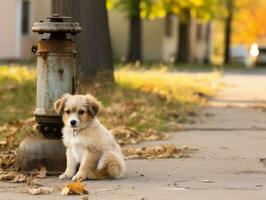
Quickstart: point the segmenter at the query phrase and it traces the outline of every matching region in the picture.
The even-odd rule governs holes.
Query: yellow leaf
[[[61,192],[62,195],[68,195],[77,194],[79,195],[84,194],[88,194],[88,192],[85,188],[84,182],[83,184],[81,181],[75,181],[77,182],[72,182],[67,184],[66,187],[63,188]]]

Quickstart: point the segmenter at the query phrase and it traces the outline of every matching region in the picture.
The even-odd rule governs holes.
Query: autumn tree
[[[192,18],[196,18],[204,21],[208,21],[215,17],[216,15],[220,15],[223,11],[221,6],[222,0],[182,0],[184,1],[176,0],[156,0],[152,2],[154,6],[159,7],[165,11],[164,16],[162,14],[163,12],[159,9],[158,13],[162,13],[158,17],[164,17],[168,13],[177,15],[179,19],[178,23],[178,40],[177,49],[178,49],[176,57],[176,62],[185,63],[190,62],[191,54],[190,44],[191,22]]]
[[[100,76],[107,80],[113,80],[113,67],[111,47],[110,36],[109,32],[108,17],[106,7],[106,1],[104,0],[99,1],[91,0],[79,0],[78,2],[75,0],[53,0],[53,12],[59,14],[73,17],[75,21],[79,22],[82,28],[82,32],[76,36],[77,50],[77,57],[78,71],[77,69],[79,80],[84,84],[89,82],[95,78]]]
[[[235,4],[236,10],[233,23],[233,27],[232,40],[235,43],[239,44],[243,44],[247,46],[251,45],[254,42],[265,44],[266,44],[266,11],[265,13],[266,7],[266,1],[264,0],[259,0],[255,1],[251,0],[243,0],[241,1],[236,1]]]
[[[126,13],[130,20],[130,43],[129,47],[128,60],[131,61],[141,60],[141,34],[142,30],[141,25],[141,18],[146,18],[152,20],[158,18],[163,18],[169,15],[177,15],[179,19],[178,24],[178,40],[177,47],[176,62],[181,62],[186,63],[190,61],[191,55],[190,47],[191,19],[196,17],[202,21],[208,21],[215,17],[224,13],[222,2],[226,0],[222,0],[157,0],[107,0],[114,5],[111,7],[121,10]]]

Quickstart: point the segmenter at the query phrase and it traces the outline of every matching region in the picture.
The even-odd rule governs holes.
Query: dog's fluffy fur
[[[123,177],[125,170],[125,164],[120,146],[118,145],[113,136],[99,121],[96,116],[99,111],[100,105],[98,101],[91,95],[75,95],[65,94],[53,104],[57,113],[63,116],[64,127],[63,130],[63,142],[66,147],[67,165],[65,172],[58,177],[61,179],[69,179],[76,180],[95,179],[119,178]],[[76,169],[79,164],[79,168],[76,174]]]

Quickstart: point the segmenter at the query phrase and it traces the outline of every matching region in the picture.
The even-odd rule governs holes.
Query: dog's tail
[[[98,163],[97,170],[101,170],[106,169],[107,172],[111,179],[112,178],[122,178],[125,172],[125,162],[123,158],[123,155],[113,151],[106,151],[101,157]]]

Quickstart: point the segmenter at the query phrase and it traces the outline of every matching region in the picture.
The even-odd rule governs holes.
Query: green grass
[[[84,88],[80,91],[84,93],[88,92],[93,94],[99,98],[103,103],[105,108],[100,117],[110,128],[118,126],[129,126],[144,131],[150,128],[165,131],[176,130],[180,128],[179,123],[187,122],[188,116],[197,114],[196,113],[198,106],[206,102],[206,97],[212,96],[215,91],[213,82],[218,79],[218,75],[214,73],[206,74],[192,75],[173,72],[169,72],[167,68],[158,67],[158,68],[148,70],[141,68],[136,69],[126,68],[120,68],[115,71],[115,75],[116,85],[108,86],[97,83],[88,88]]]
[[[24,67],[17,66],[11,67],[5,66],[1,66],[0,69],[0,125],[4,123],[20,119],[27,118],[31,116],[34,108],[35,102],[35,71]]]
[[[115,76],[116,84],[104,84],[97,82],[89,87],[84,88],[80,88],[80,92],[85,93],[89,92],[96,96],[102,102],[104,108],[99,117],[107,127],[112,128],[119,126],[125,126],[144,131],[150,128],[163,131],[167,131],[179,129],[179,123],[183,123],[187,120],[188,116],[195,115],[198,106],[207,101],[205,97],[213,95],[216,90],[212,87],[213,83],[217,78],[217,74],[212,73],[196,75],[184,74],[175,72],[169,73],[169,70],[165,67],[160,66],[153,69],[139,68],[118,68],[115,72]],[[0,66],[0,125],[22,119],[25,119],[33,116],[33,111],[35,107],[35,87],[36,72],[34,68],[30,68],[18,66]]]

